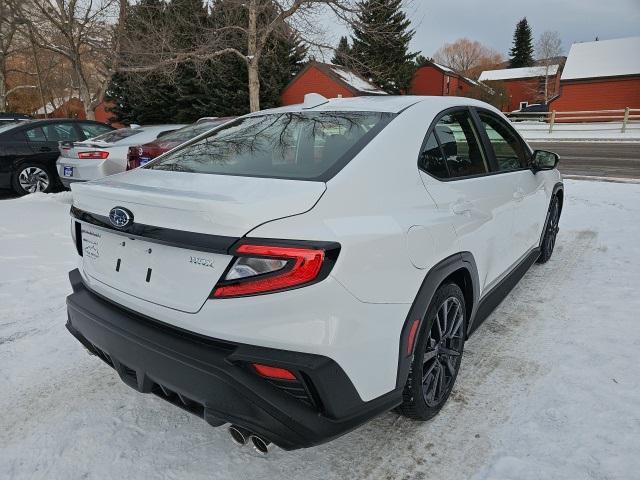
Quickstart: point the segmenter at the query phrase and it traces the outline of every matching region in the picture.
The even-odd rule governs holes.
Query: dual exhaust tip
[[[243,428],[236,425],[230,425],[228,428],[228,432],[233,442],[234,443],[239,446],[243,446],[250,442],[256,452],[262,455],[267,455],[272,445],[270,441]]]

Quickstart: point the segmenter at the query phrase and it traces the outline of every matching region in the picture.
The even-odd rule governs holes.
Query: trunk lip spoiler
[[[72,206],[70,212],[71,216],[77,220],[108,230],[113,233],[132,238],[140,238],[152,242],[180,248],[220,254],[228,254],[232,246],[240,239],[236,237],[206,234],[138,223],[134,223],[123,229],[117,228],[111,224],[108,216],[88,212]]]

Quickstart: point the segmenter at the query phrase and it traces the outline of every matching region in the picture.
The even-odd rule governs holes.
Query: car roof
[[[378,112],[399,113],[408,108],[419,103],[428,103],[441,110],[452,107],[461,106],[476,106],[494,109],[489,104],[470,98],[454,96],[435,96],[390,95],[386,96],[364,96],[345,98],[334,98],[322,103],[310,106],[303,103],[256,112],[250,115],[260,115],[266,113],[277,113],[307,111],[365,111]]]

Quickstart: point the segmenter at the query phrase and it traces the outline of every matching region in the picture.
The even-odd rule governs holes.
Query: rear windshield
[[[106,143],[115,143],[137,134],[142,133],[143,130],[141,129],[121,128],[121,129],[110,131],[101,135],[99,135],[91,139],[91,141],[98,141]]]
[[[394,118],[395,114],[375,112],[287,112],[245,118],[229,123],[204,138],[163,156],[142,168],[185,172],[325,181],[333,176]]]
[[[166,141],[183,143],[205,132],[214,128],[224,122],[220,121],[221,122],[205,122],[188,126],[161,136],[158,140],[164,142]]]

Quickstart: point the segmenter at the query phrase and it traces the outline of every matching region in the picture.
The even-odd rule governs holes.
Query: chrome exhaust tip
[[[271,442],[259,436],[255,435],[251,435],[250,437],[254,450],[261,455],[267,455],[272,445]]]
[[[246,445],[250,437],[250,432],[243,428],[236,425],[230,425],[227,430],[230,436],[233,443],[239,446],[243,446]]]

